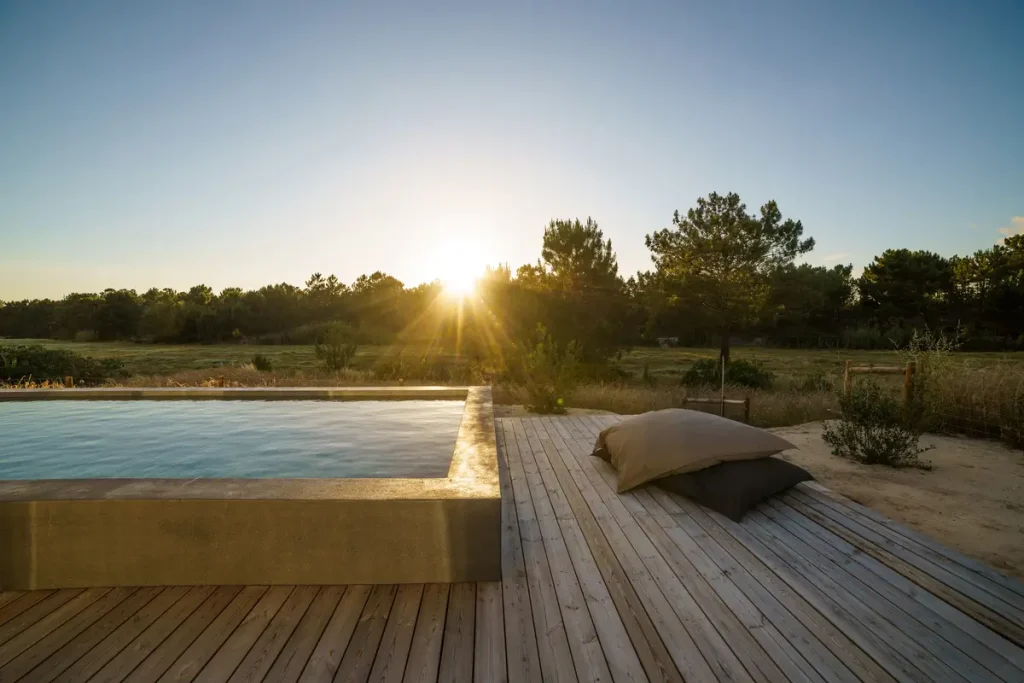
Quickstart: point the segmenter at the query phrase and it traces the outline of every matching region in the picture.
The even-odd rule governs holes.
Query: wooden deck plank
[[[195,587],[191,589],[133,641],[105,665],[90,679],[90,683],[115,683],[123,680],[214,591],[213,587]]]
[[[616,681],[643,681],[648,680],[635,650],[631,645],[630,638],[602,576],[577,518],[551,464],[552,459],[559,458],[555,441],[549,432],[546,421],[536,420],[530,422],[529,428],[537,435],[541,448],[534,451],[534,457],[544,483],[588,609],[590,613],[612,679]]]
[[[647,678],[652,681],[682,682],[683,678],[673,660],[672,654],[662,639],[653,620],[646,610],[624,567],[616,556],[615,551],[583,494],[575,482],[562,452],[568,448],[555,422],[543,423],[546,427],[555,449],[554,457],[549,458],[549,462],[563,492],[579,524],[614,605]]]
[[[476,605],[473,678],[481,683],[489,682],[504,683],[508,680],[502,610],[502,583],[495,582],[477,582],[476,587]]]
[[[670,531],[670,536],[679,543],[690,560],[699,563],[711,583],[733,599],[741,601],[737,607],[737,614],[749,614],[749,627],[760,635],[764,632],[775,634],[781,648],[797,650],[819,675],[830,681],[877,681],[891,683],[893,679],[807,602],[794,593],[737,541],[715,525],[708,532],[696,523],[668,494],[656,487],[647,487],[647,493],[676,523],[676,530]],[[580,428],[577,442],[581,449],[608,423],[616,421],[618,417],[593,416],[589,421],[584,418],[575,420]],[[748,601],[752,613],[743,609],[743,601]]]
[[[596,495],[601,498],[613,521],[630,547],[627,551],[639,559],[638,575],[649,576],[664,596],[663,600],[673,612],[711,671],[718,680],[753,681],[758,669],[748,672],[718,631],[713,627],[694,599],[641,528],[634,514],[627,507],[624,501],[634,502],[629,494],[619,496],[595,468],[589,450],[579,442],[586,437],[576,424],[578,437],[570,442],[567,454],[587,479]]]
[[[26,601],[24,609],[16,611],[15,608],[21,600],[10,605],[12,613],[0,628],[0,646],[52,612],[69,602],[81,593],[81,589],[65,589],[43,596],[37,601]]]
[[[332,616],[315,647],[299,679],[300,681],[322,683],[332,681],[357,625],[370,595],[371,587],[366,585],[353,585],[347,587]]]
[[[395,585],[377,585],[372,587],[369,597],[346,649],[334,679],[336,681],[364,681],[368,677],[392,607],[397,590]]]
[[[907,564],[929,575],[995,613],[1003,616],[1018,628],[1024,628],[1024,608],[1018,607],[1019,596],[992,583],[982,582],[968,570],[954,563],[948,562],[936,563],[929,557],[925,557],[907,549],[901,544],[889,539],[893,532],[887,531],[881,532],[866,526],[872,522],[863,518],[858,521],[848,516],[830,504],[800,490],[793,494],[798,497],[803,496],[806,504],[863,539],[883,549]]]
[[[291,593],[249,650],[245,657],[228,680],[232,683],[258,682],[263,680],[320,589],[315,586],[298,586]]]
[[[210,660],[225,641],[231,636],[235,629],[246,617],[257,603],[267,593],[267,586],[246,586],[211,620],[187,648],[175,659],[158,680],[162,683],[183,683],[193,680]]]
[[[102,597],[110,589],[104,588],[90,588],[82,591],[63,604],[57,607],[41,618],[29,624],[0,644],[0,666],[6,664],[37,642],[45,637],[68,620],[72,618]]]
[[[93,646],[54,680],[65,682],[81,681],[89,679],[172,606],[186,594],[188,587],[176,586],[165,588],[122,623],[100,642]]]
[[[295,586],[271,586],[255,605],[244,617],[205,664],[194,679],[198,683],[221,683],[229,678],[240,664],[272,620],[295,590]]]
[[[771,556],[783,564],[771,564],[771,568],[795,589],[813,589],[825,596],[830,615],[852,633],[862,633],[881,655],[898,664],[902,675],[918,681],[961,680],[959,676],[941,662],[928,661],[929,657],[911,641],[892,632],[888,622],[862,605],[857,596],[848,592],[844,586],[831,578],[826,570],[815,566],[813,562],[805,558],[760,524],[756,513],[749,513],[743,523],[727,527],[745,542],[765,562]],[[915,652],[924,658],[913,657]],[[717,518],[721,516],[709,513]]]
[[[369,681],[384,683],[399,683],[403,677],[424,590],[424,584],[407,584],[399,587],[369,677]]]
[[[598,470],[588,448],[581,443],[587,436],[583,425],[576,421],[580,434],[570,450],[578,465],[587,475],[597,491],[604,497],[611,512],[644,564],[658,583],[690,635],[719,680],[756,681],[781,680],[782,675],[756,642],[748,641],[745,649],[731,647],[723,634],[738,633],[742,628],[732,613],[727,617],[721,612],[708,613],[720,606],[716,603],[710,602],[702,608],[689,589],[700,586],[692,581],[689,588],[670,564],[672,545],[670,541],[660,548],[659,542],[668,538],[658,534],[661,528],[652,523],[647,524],[653,536],[645,533],[643,522],[650,522],[650,517],[632,493],[616,494],[614,478],[609,470]],[[740,661],[741,657],[747,659],[745,663]],[[706,593],[713,595],[709,588]]]
[[[93,588],[0,593],[0,681],[90,681],[94,683],[168,681],[490,681],[528,683],[539,680],[694,681],[725,680],[764,683],[977,681],[992,683],[1024,680],[1024,585],[815,484],[801,485],[753,510],[740,525],[656,486],[616,494],[614,471],[589,455],[598,431],[622,418],[614,415],[508,418],[495,421],[502,499],[502,581],[448,585]]]
[[[0,670],[0,681],[11,681],[20,679],[48,657],[94,623],[132,593],[135,589],[127,588],[114,588],[80,612],[43,637],[37,640],[28,648],[6,663]]]
[[[560,460],[582,495],[630,582],[656,629],[658,636],[670,654],[677,670],[688,681],[716,681],[717,677],[656,580],[647,568],[609,508],[619,501],[603,497],[581,467],[571,451],[577,447],[574,439],[565,440],[567,434],[563,434],[563,442],[569,446],[565,451],[559,450]],[[556,430],[564,425],[556,422]]]
[[[576,681],[576,675],[553,581],[538,521],[535,512],[512,423],[503,422],[505,450],[515,501],[523,550],[526,563],[527,583],[529,590],[541,668],[541,675],[545,681]]]
[[[0,591],[0,612],[8,604],[20,598],[26,594],[26,591],[10,590],[12,591]]]
[[[826,571],[851,594],[859,598],[861,606],[898,628],[901,634],[934,656],[943,658],[945,663],[967,681],[998,681],[997,677],[984,667],[960,652],[965,639],[962,633],[884,581],[868,578],[868,572],[782,514],[773,505],[763,505],[756,512],[762,526],[771,527],[771,532],[814,565]]]
[[[720,597],[692,563],[685,552],[673,541],[671,534],[683,533],[675,522],[645,491],[638,490],[618,496],[627,508],[699,607],[727,642],[748,673],[756,680],[780,681],[789,680],[799,681],[822,680],[794,650],[791,655],[781,651],[773,640],[763,617],[751,617],[749,629]],[[604,481],[610,495],[614,495],[615,472],[605,464],[586,456],[585,462],[578,459],[582,467],[593,467]],[[777,664],[761,646],[765,645],[779,656]],[[587,425],[579,424],[584,439]],[[787,673],[783,674],[780,665],[786,667]],[[584,452],[582,444],[577,456]],[[762,636],[760,640],[753,635]]]
[[[438,677],[440,657],[442,646],[450,588],[450,584],[428,584],[424,590],[403,679],[407,683],[434,683]]]
[[[611,675],[575,570],[536,461],[537,457],[543,457],[543,449],[533,427],[529,431],[525,428],[531,421],[523,420],[515,431],[521,462],[530,491],[548,560],[577,678],[583,681],[611,681]]]
[[[20,615],[25,611],[46,599],[56,592],[52,590],[36,590],[23,593],[19,596],[0,607],[0,626]]]
[[[920,549],[923,548],[963,567],[976,575],[980,580],[990,582],[1014,593],[1018,596],[1024,597],[1024,582],[1005,575],[992,567],[943,545],[895,521],[872,509],[855,502],[811,480],[798,486],[798,490],[813,496],[819,496],[843,507],[843,512],[854,519],[865,518],[895,533],[889,538],[920,554]]]
[[[830,533],[848,543],[864,554],[873,558],[895,573],[900,575],[997,633],[1010,644],[1018,648],[1024,647],[1024,629],[1008,619],[1002,614],[993,611],[944,583],[933,576],[905,562],[886,550],[863,538],[814,508],[808,506],[802,513]],[[806,498],[796,498],[801,502],[807,503]]]
[[[56,678],[79,659],[119,627],[135,613],[158,595],[162,589],[158,587],[147,587],[133,591],[86,628],[81,629],[74,637],[47,656],[28,674],[33,682],[48,683]]]
[[[126,679],[127,683],[148,683],[158,679],[199,636],[242,590],[242,586],[223,586],[215,588],[214,592],[142,661]]]
[[[474,583],[456,583],[451,586],[444,632],[438,677],[440,681],[460,683],[470,683],[473,678],[475,627],[476,587]]]
[[[284,683],[298,680],[327,625],[329,620],[346,590],[344,586],[323,586],[297,625],[264,679],[263,683]]]
[[[506,660],[509,683],[530,683],[540,678],[540,663],[526,572],[513,489],[507,462],[507,449],[504,439],[503,421],[499,420],[496,426],[496,434],[499,451],[499,477],[501,490],[502,530],[502,593]]]
[[[808,518],[804,512],[808,510],[797,498],[787,496],[770,502],[770,507],[818,541],[832,547],[849,569],[854,564],[866,571],[861,580],[888,596],[894,590],[900,592],[896,601],[907,612],[917,614],[922,623],[935,622],[938,632],[977,662],[1005,680],[1024,679],[1024,651],[1012,645],[978,622],[879,562]],[[922,615],[920,610],[928,611]]]

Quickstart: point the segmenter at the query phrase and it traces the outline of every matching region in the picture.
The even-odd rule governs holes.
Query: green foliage
[[[271,372],[273,369],[273,364],[270,358],[263,354],[258,353],[253,355],[251,362],[254,369],[261,372]]]
[[[74,377],[76,383],[97,384],[107,380],[126,376],[121,362],[111,358],[100,359],[88,358],[65,349],[52,349],[37,345],[0,345],[0,383],[15,383],[35,381],[63,381],[66,376]]]
[[[340,323],[333,323],[326,328],[314,348],[315,355],[325,369],[334,372],[342,370],[348,367],[357,350],[352,329],[347,325]]]
[[[529,400],[528,409],[534,412],[545,414],[560,414],[565,412],[567,397],[578,381],[578,364],[577,345],[574,341],[562,346],[552,339],[543,325],[538,325],[533,345],[522,350],[521,357],[521,372]]]
[[[901,402],[873,381],[856,382],[849,392],[839,397],[841,418],[825,424],[823,438],[835,455],[855,460],[867,464],[881,464],[897,468],[910,467],[929,469],[930,465],[920,460],[919,455],[926,450],[918,447],[920,432],[913,417],[906,416]]]
[[[690,209],[684,217],[677,210],[673,218],[674,229],[664,229],[647,236],[646,243],[652,254],[660,284],[670,290],[666,299],[669,306],[689,308],[705,326],[718,333],[721,341],[721,357],[729,361],[730,336],[753,325],[767,305],[771,292],[771,276],[780,269],[788,267],[796,256],[810,251],[815,244],[812,238],[802,239],[803,223],[791,219],[784,221],[775,202],[771,201],[761,207],[760,216],[750,215],[736,193],[721,195],[713,192],[706,198],[698,198],[696,207]]]
[[[726,384],[736,386],[761,389],[768,389],[773,385],[776,375],[757,360],[733,360],[726,364],[725,377]],[[721,384],[721,361],[712,359],[699,359],[693,363],[687,371],[682,375],[681,384],[685,386],[705,386],[710,385],[717,386]]]

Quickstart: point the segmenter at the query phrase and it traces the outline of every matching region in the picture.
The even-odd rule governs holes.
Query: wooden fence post
[[[916,366],[914,361],[908,361],[905,368],[904,375],[903,400],[905,411],[909,411],[913,397],[913,385]]]
[[[847,394],[850,392],[852,384],[852,378],[851,373],[852,361],[848,359],[845,363],[844,378],[844,393]]]
[[[744,399],[744,422],[748,424],[750,423],[750,399],[748,395]]]

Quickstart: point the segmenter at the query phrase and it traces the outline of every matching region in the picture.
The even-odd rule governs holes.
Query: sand
[[[927,435],[921,438],[922,446],[935,446],[920,457],[932,463],[933,470],[904,469],[899,470],[877,465],[862,465],[833,455],[821,438],[822,423],[814,423],[770,430],[792,442],[798,449],[784,452],[781,456],[809,470],[821,484],[971,557],[983,561],[1007,574],[1024,579],[1024,451],[1011,449],[997,442],[967,438]]]

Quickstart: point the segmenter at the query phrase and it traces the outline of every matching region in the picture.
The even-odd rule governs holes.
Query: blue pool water
[[[446,477],[464,407],[463,401],[165,401],[128,401],[41,401],[0,403],[0,479],[133,478],[237,478]]]

